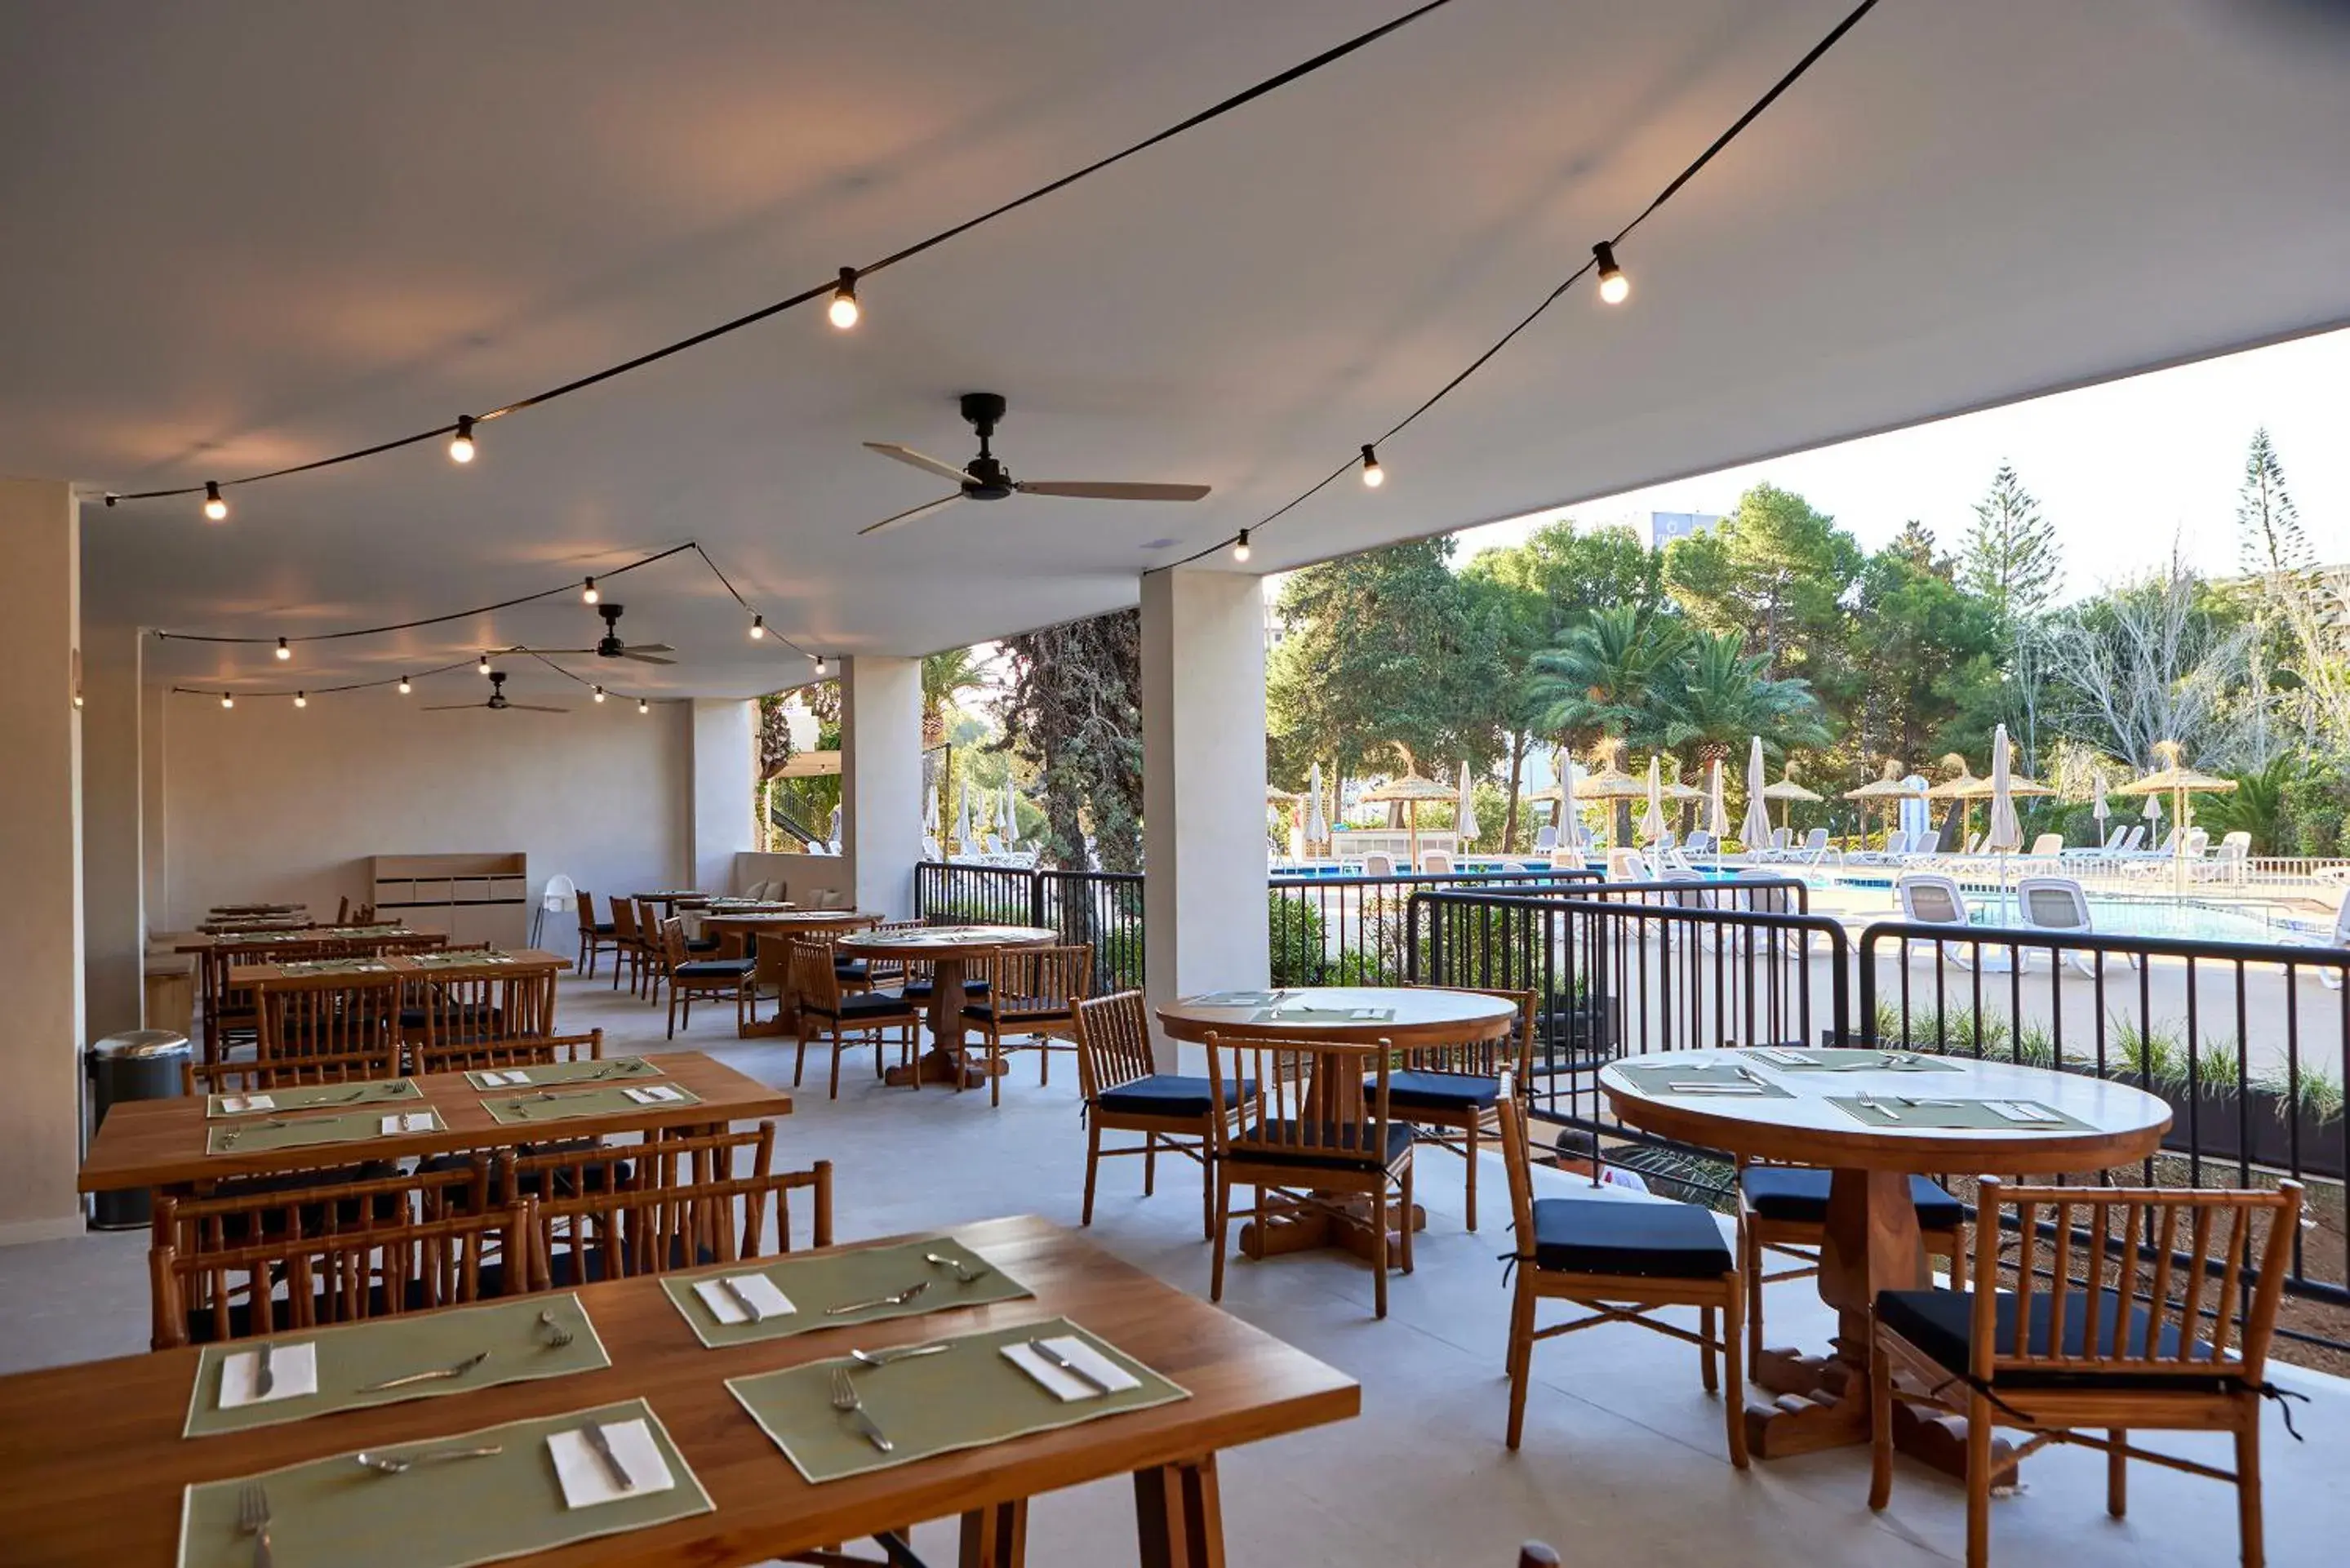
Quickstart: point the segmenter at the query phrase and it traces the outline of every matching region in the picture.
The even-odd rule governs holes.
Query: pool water
[[[2100,933],[2228,941],[2271,943],[2299,929],[2296,926],[2272,917],[2264,908],[2254,906],[2225,907],[2201,903],[2092,896],[2087,898],[2093,928]],[[1970,919],[1977,925],[2021,924],[2013,897],[2010,897],[2007,920],[2001,920],[2001,901],[1996,895],[1970,896]]]

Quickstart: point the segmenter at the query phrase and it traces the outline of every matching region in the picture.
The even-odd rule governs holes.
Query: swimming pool
[[[2261,905],[2220,906],[2216,904],[2092,895],[2087,898],[2093,929],[2100,933],[2271,944],[2287,935],[2299,933],[2301,928]],[[2001,919],[2001,901],[1995,892],[1970,896],[1970,918],[1976,925],[2021,924],[2012,896],[2008,901],[2006,921]]]

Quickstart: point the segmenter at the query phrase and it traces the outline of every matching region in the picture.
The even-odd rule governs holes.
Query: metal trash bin
[[[92,1044],[88,1053],[88,1069],[92,1084],[93,1136],[113,1105],[127,1101],[176,1097],[183,1093],[183,1068],[192,1053],[189,1038],[174,1030],[140,1029],[110,1035]],[[144,1188],[97,1193],[91,1224],[99,1230],[144,1229],[151,1220],[151,1194]]]

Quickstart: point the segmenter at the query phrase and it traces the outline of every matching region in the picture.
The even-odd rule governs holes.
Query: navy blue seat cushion
[[[1499,1084],[1495,1079],[1463,1074],[1414,1070],[1392,1072],[1389,1078],[1390,1109],[1396,1114],[1415,1109],[1463,1112],[1492,1107],[1498,1100]]]
[[[1731,1272],[1731,1251],[1710,1210],[1686,1203],[1583,1199],[1544,1199],[1534,1202],[1534,1262],[1539,1268],[1572,1272],[1647,1278],[1711,1279]]]
[[[910,980],[903,987],[904,993],[910,998],[927,999],[932,994],[933,987],[930,979]],[[963,988],[966,996],[984,996],[990,992],[990,981],[983,978],[965,979]]]
[[[1879,1322],[1954,1374],[1969,1369],[1973,1293],[1966,1291],[1929,1290],[1879,1292],[1875,1307]],[[2185,1375],[2084,1372],[2053,1369],[1996,1373],[1994,1387],[2165,1387],[2190,1391],[2209,1391],[2242,1379],[2216,1371],[2209,1379]],[[2106,1289],[2097,1311],[2099,1351],[2137,1355],[2145,1353],[2149,1320],[2144,1307]],[[2064,1352],[2078,1357],[2086,1346],[2090,1302],[2085,1290],[2066,1293]],[[2054,1298],[2044,1289],[2033,1292],[2027,1343],[2033,1355],[2047,1354]],[[1997,1345],[2003,1354],[2013,1346],[2018,1297],[2003,1291],[1995,1299]],[[2167,1314],[2155,1348],[2158,1357],[2176,1356],[2179,1342],[2175,1322]],[[2210,1361],[2212,1347],[2199,1340],[2193,1360]]]
[[[1171,1075],[1152,1075],[1097,1095],[1096,1105],[1102,1110],[1159,1116],[1207,1116],[1212,1103],[1213,1090],[1209,1078]],[[1253,1081],[1244,1079],[1237,1085],[1225,1086],[1223,1099],[1228,1107],[1254,1090]]]
[[[865,981],[870,978],[871,967],[869,961],[858,960],[837,960],[834,966],[836,975],[844,980]]]
[[[906,997],[895,992],[879,991],[841,997],[837,1012],[833,1012],[817,1004],[803,1000],[802,1010],[847,1021],[875,1018],[912,1017],[913,1013]]]
[[[611,935],[615,933],[616,927],[611,922],[600,922],[583,928],[586,930],[598,936]]]
[[[1414,1137],[1409,1123],[1394,1122],[1388,1127],[1384,1149],[1371,1141],[1376,1129],[1367,1123],[1345,1127],[1279,1118],[1251,1126],[1234,1136],[1252,1144],[1267,1143],[1277,1146],[1272,1148],[1252,1147],[1235,1152],[1234,1158],[1249,1164],[1333,1168],[1368,1168],[1392,1163],[1410,1148]]]
[[[714,937],[688,940],[683,945],[688,951],[699,953],[714,952],[722,946],[721,939]]]
[[[675,967],[674,972],[679,978],[741,979],[748,977],[755,969],[755,961],[748,959],[691,961]]]
[[[1749,1166],[1741,1176],[1742,1191],[1752,1210],[1764,1219],[1799,1222],[1825,1223],[1833,1173],[1824,1168]],[[1929,1231],[1950,1231],[1965,1223],[1970,1217],[1966,1205],[1928,1177],[1914,1175],[1908,1179],[1919,1228]]]
[[[1040,998],[1006,998],[1001,1004],[1001,1020],[1004,1023],[1067,1023],[1073,1017],[1065,1004],[1057,1004]],[[984,1001],[967,1005],[962,1012],[965,1019],[983,1023],[998,1020],[999,1003],[993,1001]]]

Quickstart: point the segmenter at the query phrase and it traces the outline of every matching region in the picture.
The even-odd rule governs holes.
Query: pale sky
[[[1998,463],[2010,461],[2056,530],[2065,556],[2067,598],[2158,566],[2178,539],[2190,566],[2208,576],[2236,570],[2235,505],[2246,447],[2255,426],[2267,425],[2310,543],[2324,562],[2350,561],[2350,331],[2339,331],[1614,496],[1557,513],[1544,513],[1461,532],[1458,559],[1522,539],[1534,525],[1561,514],[1593,523],[1655,511],[1731,512],[1742,491],[1764,480],[1800,493],[1873,551],[1915,517],[1934,532],[1939,548],[1956,553]]]

